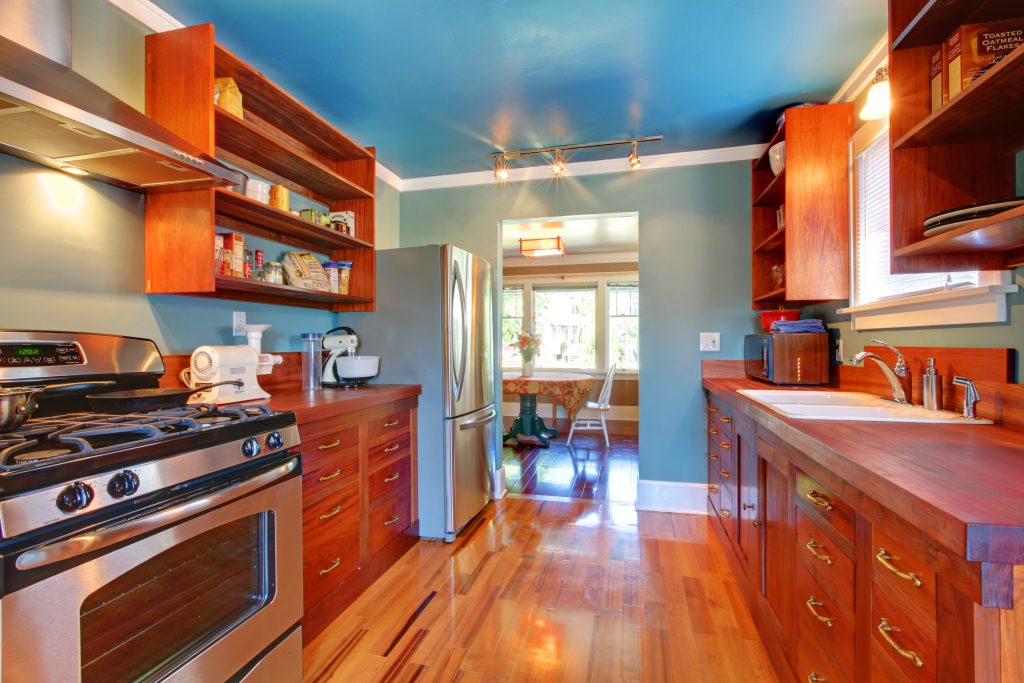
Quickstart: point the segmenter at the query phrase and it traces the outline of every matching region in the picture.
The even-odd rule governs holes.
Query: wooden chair
[[[609,369],[597,402],[588,401],[579,411],[573,421],[567,440],[567,445],[571,445],[574,433],[578,431],[603,431],[606,447],[610,446],[609,437],[605,418],[605,414],[610,408],[610,396],[616,368],[613,363]],[[585,411],[596,413],[596,417],[583,416]]]

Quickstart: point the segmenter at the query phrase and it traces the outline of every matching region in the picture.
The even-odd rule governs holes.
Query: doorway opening
[[[601,500],[627,504],[635,504],[638,473],[639,359],[639,214],[634,212],[508,220],[501,221],[502,256],[501,349],[497,355],[502,371],[504,428],[503,463],[508,494]]]

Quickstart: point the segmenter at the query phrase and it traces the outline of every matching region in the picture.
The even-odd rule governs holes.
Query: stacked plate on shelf
[[[937,213],[925,219],[924,224],[924,237],[930,237],[944,233],[966,224],[1024,205],[1024,197],[1016,197],[973,204]]]

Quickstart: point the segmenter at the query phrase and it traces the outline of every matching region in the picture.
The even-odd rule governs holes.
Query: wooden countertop
[[[271,392],[271,399],[267,403],[274,411],[290,411],[295,413],[299,423],[315,421],[388,403],[418,396],[421,392],[421,385],[371,384],[363,387],[352,389],[340,389],[324,388],[312,393],[299,389],[280,389]]]
[[[703,388],[745,414],[812,459],[956,553],[973,561],[1024,565],[1024,432],[1001,426],[853,422],[789,419],[736,392],[741,389],[764,389],[766,385],[746,378],[703,378]]]

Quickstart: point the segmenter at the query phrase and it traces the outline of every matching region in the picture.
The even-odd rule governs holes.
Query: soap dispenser
[[[941,376],[937,375],[934,358],[927,358],[927,368],[922,378],[922,387],[923,407],[929,410],[941,410],[943,409]]]

